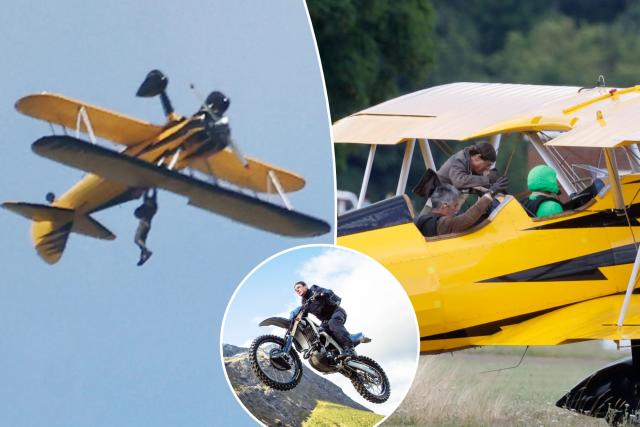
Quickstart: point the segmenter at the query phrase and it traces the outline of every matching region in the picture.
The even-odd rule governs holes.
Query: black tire
[[[379,404],[387,401],[390,396],[390,385],[386,374],[379,364],[372,359],[365,356],[354,356],[351,360],[362,363],[374,370],[379,374],[378,378],[373,378],[367,373],[360,371],[355,371],[351,377],[351,381],[355,389],[362,397],[371,402]],[[380,390],[373,392],[368,389],[373,386],[380,387]]]
[[[261,361],[259,354],[261,345],[271,343],[276,344],[280,349],[284,346],[285,342],[283,338],[273,335],[264,335],[255,339],[251,345],[249,355],[250,353],[251,368],[258,378],[267,386],[274,389],[284,391],[293,389],[298,385],[302,377],[302,365],[298,355],[292,347],[288,354],[291,360],[293,372],[290,379],[286,379],[274,378],[274,375],[270,375],[268,371],[264,370],[272,366],[270,360],[267,366],[263,367],[265,361],[264,354]],[[272,367],[273,373],[282,372],[282,370]]]

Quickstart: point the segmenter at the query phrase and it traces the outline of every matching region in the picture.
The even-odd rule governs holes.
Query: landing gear
[[[640,407],[640,340],[631,340],[631,348],[632,356],[618,361],[604,367],[579,383],[556,403],[556,406],[590,416],[605,419],[611,426],[632,425],[640,425],[640,419],[638,415]]]

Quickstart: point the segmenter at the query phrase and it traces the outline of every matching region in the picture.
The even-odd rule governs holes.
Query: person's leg
[[[137,265],[142,265],[151,255],[152,253],[146,245],[146,241],[150,228],[150,223],[144,220],[141,220],[137,229],[134,240],[135,244],[139,247],[141,251],[140,258]]]
[[[331,334],[338,343],[343,349],[343,354],[349,355],[353,353],[353,344],[350,338],[350,336],[344,325],[347,316],[345,311],[341,308],[337,308],[327,322],[327,325]]]

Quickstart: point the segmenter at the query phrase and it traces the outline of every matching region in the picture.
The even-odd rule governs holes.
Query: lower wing
[[[624,297],[623,293],[595,298],[527,316],[495,328],[486,328],[492,332],[483,334],[479,332],[482,328],[471,329],[437,336],[423,337],[421,341],[421,351],[428,353],[436,353],[476,346],[501,346],[505,345],[516,346],[555,345],[587,340],[617,340],[640,339],[640,294],[632,294],[628,312],[622,326],[618,328],[617,323]]]
[[[617,323],[624,298],[623,294],[597,298],[569,305],[514,325],[502,327],[500,332],[481,340],[483,345],[553,345],[582,340],[623,340],[640,338],[640,295],[632,295],[628,312],[622,326],[618,327]]]
[[[158,187],[188,197],[190,204],[264,230],[283,235],[301,237],[320,235],[326,233],[330,230],[329,224],[321,220],[245,194],[202,181],[162,167],[91,144],[69,136],[51,136],[41,138],[32,145],[33,151],[40,155],[62,163],[132,187]]]

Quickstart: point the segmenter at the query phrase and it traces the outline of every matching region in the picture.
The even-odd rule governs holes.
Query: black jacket
[[[537,199],[532,200],[528,197],[525,197],[519,200],[519,201],[524,208],[527,213],[530,217],[537,217],[537,213],[538,209],[543,202],[548,201],[553,201],[558,203],[562,205],[562,204],[556,197],[544,196],[539,196],[535,198]]]
[[[144,220],[151,222],[151,220],[156,213],[158,208],[155,196],[149,197],[145,195],[143,202],[134,212],[135,217],[139,219]]]
[[[332,290],[320,287],[316,285],[312,285],[302,297],[302,303],[304,304],[315,295],[315,299],[311,302],[307,308],[307,313],[313,314],[322,321],[329,320],[336,308],[340,305],[341,299]]]

